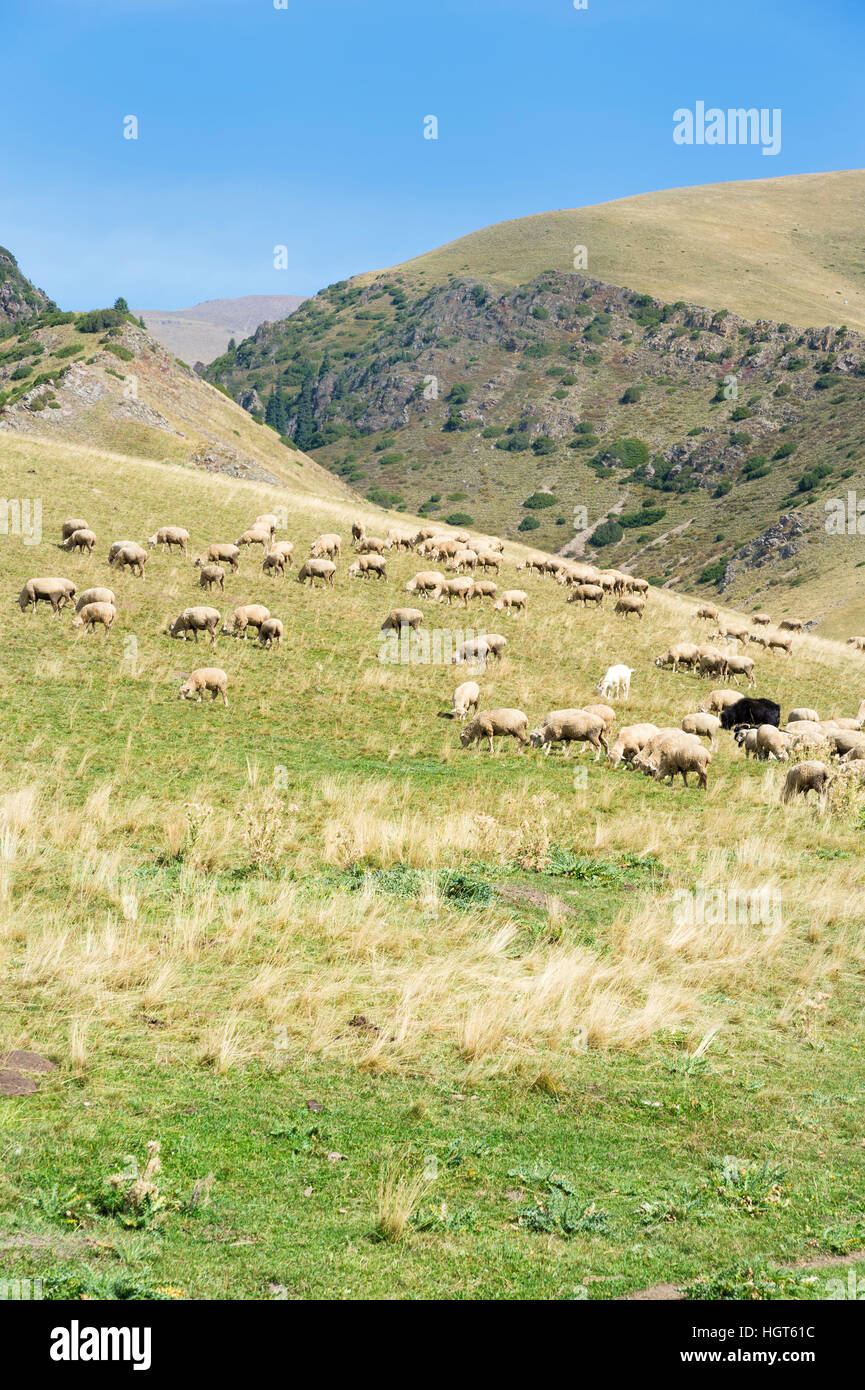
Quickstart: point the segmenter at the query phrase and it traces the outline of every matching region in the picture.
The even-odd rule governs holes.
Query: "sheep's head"
[[[191,681],[187,680],[180,688],[179,693],[179,698],[184,699],[188,698],[194,693]]]
[[[543,732],[540,727],[529,732],[528,738],[530,745],[534,748],[538,748],[542,747],[545,740]]]
[[[476,731],[476,726],[474,720],[466,725],[460,733],[460,740],[461,746],[466,747],[473,741]]]
[[[84,621],[80,614],[73,617],[72,624],[72,628],[80,628],[84,626]]]

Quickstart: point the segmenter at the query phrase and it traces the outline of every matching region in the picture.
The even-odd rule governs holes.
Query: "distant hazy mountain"
[[[303,301],[303,297],[294,295],[254,295],[228,299],[215,299],[176,311],[135,309],[134,313],[143,319],[151,335],[184,361],[192,365],[197,361],[208,363],[224,352],[232,336],[239,342],[252,335],[260,324],[266,321],[277,321],[288,317]]]

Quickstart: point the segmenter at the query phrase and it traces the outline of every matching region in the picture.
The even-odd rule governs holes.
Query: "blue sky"
[[[579,12],[570,0],[289,0],[279,10],[272,0],[3,0],[3,81],[0,87],[0,241],[17,255],[21,268],[65,308],[91,308],[123,294],[137,307],[179,308],[207,298],[259,293],[307,293],[358,271],[391,265],[489,223],[554,208],[574,207],[666,187],[865,165],[860,101],[865,6],[861,0],[718,0],[592,0]],[[709,106],[782,108],[783,144],[774,158],[751,146],[676,146],[672,112],[700,100]],[[273,247],[288,246],[288,269],[273,269]],[[138,117],[139,139],[122,138],[126,115]],[[438,140],[422,138],[426,115],[439,119]]]

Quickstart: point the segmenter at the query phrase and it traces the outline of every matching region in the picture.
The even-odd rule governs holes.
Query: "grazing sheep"
[[[405,591],[411,593],[417,592],[431,597],[436,600],[440,598],[444,587],[448,582],[444,574],[438,571],[420,571],[410,580],[405,584]]]
[[[324,557],[332,560],[341,556],[341,537],[336,533],[324,533],[315,539],[310,546],[310,556],[319,558]]]
[[[404,550],[408,551],[413,549],[415,541],[414,534],[397,528],[392,528],[388,531],[385,546],[386,549],[395,549],[399,551]]]
[[[646,600],[641,597],[624,595],[617,600],[614,609],[614,613],[626,617],[632,614],[636,615],[639,620],[642,620],[646,605]]]
[[[261,568],[262,573],[281,577],[284,582],[286,569],[286,559],[282,552],[274,550],[265,553]]]
[[[201,567],[198,586],[209,590],[215,583],[221,591],[224,591],[225,573],[221,566],[214,564],[206,564]]]
[[[228,678],[226,672],[220,668],[201,668],[191,673],[179,690],[179,698],[184,699],[195,699],[201,704],[204,691],[210,691],[213,701],[221,694],[225,708],[229,707],[226,693]]]
[[[739,690],[713,690],[701,703],[697,708],[702,712],[720,712],[730,705],[738,703],[743,698]]]
[[[527,741],[528,720],[526,715],[516,708],[502,708],[476,714],[475,718],[460,732],[460,744],[465,748],[476,742],[479,746],[482,739],[488,738],[490,753],[494,753],[494,736],[517,738],[521,754]]]
[[[583,711],[601,719],[604,724],[606,735],[609,736],[616,721],[616,713],[614,709],[608,705],[603,703],[592,703],[582,707]]]
[[[478,555],[473,549],[466,547],[457,549],[452,558],[450,567],[458,572],[472,571],[476,568],[478,561]]]
[[[21,591],[18,600],[19,606],[24,613],[31,604],[35,614],[38,601],[50,602],[55,615],[59,615],[64,604],[72,602],[77,594],[77,587],[73,581],[60,577],[39,577],[28,580]]]
[[[266,526],[253,526],[242,533],[235,543],[238,548],[245,546],[260,545],[266,554],[272,539],[272,531]]]
[[[387,580],[387,561],[385,557],[377,554],[363,554],[350,565],[347,572],[349,578],[364,577],[373,577],[377,579]]]
[[[628,766],[658,731],[657,726],[650,723],[643,723],[623,727],[620,731],[615,742],[608,752],[609,760],[613,767],[617,767],[623,760]]]
[[[495,599],[498,592],[498,586],[494,581],[484,580],[478,580],[473,583],[471,588],[468,592],[468,600],[470,601],[477,598],[481,599],[489,597]]]
[[[859,651],[865,651],[865,636],[860,636],[856,635],[847,639],[847,644],[852,646]]]
[[[518,572],[524,570],[530,571],[535,571],[540,574],[545,573],[546,557],[540,554],[530,555],[523,560],[517,563],[516,568]]]
[[[505,611],[509,616],[515,611],[521,611],[525,617],[527,614],[528,594],[521,590],[505,590],[493,605],[494,611]]]
[[[254,519],[253,526],[268,530],[273,537],[280,524],[280,518],[275,514],[262,514]]]
[[[755,667],[755,661],[749,657],[730,654],[727,658],[727,676],[735,681],[737,676],[745,675],[749,686],[756,686]]]
[[[734,737],[738,746],[744,750],[746,759],[752,756],[756,759],[757,755],[757,729],[753,727],[742,727],[736,731]]]
[[[819,798],[824,798],[834,778],[834,774],[826,764],[817,760],[808,760],[794,765],[788,770],[781,796],[782,803],[788,803],[797,795],[802,794],[805,798],[813,789]]]
[[[475,538],[474,545],[479,552],[484,551],[498,552],[500,555],[504,548],[504,543],[501,538],[494,536],[482,535]]]
[[[130,540],[121,540],[113,542],[108,553],[107,562],[110,567],[119,551],[128,546],[137,544]]]
[[[816,723],[820,722],[818,712],[814,709],[806,707],[798,707],[793,709],[789,712],[787,722],[792,723],[798,721],[810,721]]]
[[[355,542],[360,541],[364,536],[365,532],[364,523],[357,521],[353,521],[351,525],[351,531],[352,541]]]
[[[752,615],[751,620],[753,624],[761,626],[766,626],[771,624],[771,619],[770,615],[764,612],[759,612]]]
[[[286,570],[290,570],[293,562],[294,544],[286,539],[285,541],[273,542],[268,553],[278,553],[284,556],[286,564]]]
[[[845,763],[849,763],[865,760],[865,740],[851,747],[843,756],[841,760]]]
[[[149,557],[148,551],[136,543],[129,543],[120,547],[116,552],[110,564],[121,569],[128,567],[134,575],[138,575],[142,580],[145,578],[144,567]]]
[[[858,747],[865,747],[865,734],[859,731],[842,729],[838,730],[827,731],[826,739],[832,751],[839,756],[845,756],[852,750]]]
[[[90,603],[106,603],[116,606],[116,598],[114,593],[111,589],[103,587],[94,587],[84,591],[76,598],[75,613],[79,613],[83,607]]]
[[[691,669],[697,664],[699,657],[699,648],[693,643],[680,643],[670,646],[666,652],[655,659],[655,666],[660,667],[670,666],[674,672],[681,666]]]
[[[431,556],[436,560],[451,559],[456,555],[457,551],[463,548],[456,540],[451,538],[435,537],[432,542]]]
[[[860,702],[856,718],[845,717],[837,718],[831,721],[838,729],[849,730],[860,730],[865,722],[865,700]]]
[[[384,538],[369,536],[363,536],[356,544],[356,552],[361,555],[373,553],[383,555],[386,548],[386,542]]]
[[[281,647],[283,638],[284,629],[282,621],[277,618],[269,617],[261,624],[259,630],[259,643],[261,647],[268,649],[274,646]]]
[[[194,567],[200,567],[211,562],[226,563],[230,565],[233,571],[237,571],[239,567],[239,560],[240,552],[238,546],[228,543],[211,543],[194,562]]]
[[[503,635],[492,633],[482,634],[482,639],[487,645],[489,652],[495,659],[500,660],[508,643],[508,639]]]
[[[90,529],[87,521],[79,518],[74,518],[63,521],[61,528],[61,542],[64,542],[77,531]]]
[[[151,550],[158,545],[160,549],[167,547],[170,554],[172,546],[178,546],[184,555],[188,554],[189,534],[184,528],[173,526],[165,526],[157,530],[148,540],[148,546]]]
[[[176,638],[181,638],[185,641],[191,632],[197,645],[199,632],[204,632],[209,636],[211,645],[216,645],[216,632],[221,620],[221,615],[216,609],[205,606],[185,608],[169,627],[169,635]]]
[[[596,688],[605,699],[616,698],[623,698],[626,702],[629,698],[631,677],[634,669],[621,664],[609,667]]]
[[[739,701],[727,705],[721,712],[721,724],[724,729],[729,730],[739,726],[747,726],[758,727],[764,724],[770,724],[777,728],[780,723],[780,706],[773,701],[751,697],[740,697]]]
[[[586,583],[575,583],[567,600],[568,603],[581,602],[584,607],[589,603],[601,606],[604,596],[604,591],[602,587],[596,584]]]
[[[780,621],[779,626],[780,631],[797,632],[801,632],[804,628],[805,624],[803,620],[795,619],[785,619]]]
[[[263,605],[255,604],[238,606],[230,619],[222,626],[222,634],[245,638],[248,629],[253,628],[258,631],[263,623],[270,617],[270,610]]]
[[[502,555],[498,552],[490,548],[486,548],[477,552],[477,568],[482,569],[487,573],[490,569],[497,574],[501,571]]]
[[[767,723],[759,725],[756,730],[755,750],[757,758],[766,760],[773,758],[779,761],[789,760],[790,736],[780,731],[776,726]]]
[[[706,646],[699,649],[697,664],[697,670],[700,676],[726,677],[728,670],[728,656],[712,646]]]
[[[92,554],[97,538],[93,531],[82,527],[67,537],[60,548],[70,551],[86,551],[88,556]]]
[[[719,610],[714,606],[709,604],[705,604],[697,609],[695,616],[700,619],[706,619],[711,621],[718,622],[720,618]]]
[[[821,743],[825,741],[826,731],[819,722],[807,720],[787,721],[783,731],[796,737],[798,743]]]
[[[567,757],[571,741],[590,742],[595,749],[595,762],[599,759],[602,749],[605,753],[609,752],[604,722],[600,717],[580,709],[553,710],[545,716],[538,727],[529,733],[529,742],[533,748],[543,748],[545,755],[549,755],[553,743],[562,743],[564,753]]]
[[[477,714],[481,694],[480,687],[475,681],[466,681],[457,686],[453,695],[453,703],[452,716],[457,719],[464,720],[472,708]]]
[[[784,651],[789,656],[792,652],[792,639],[788,636],[784,636],[779,632],[768,632],[762,633],[750,633],[750,640],[761,645],[769,651],[776,649]]]
[[[454,664],[466,664],[485,668],[488,659],[492,654],[490,647],[483,637],[470,639],[462,643],[453,654],[452,660]]]
[[[298,571],[297,580],[302,586],[308,579],[311,587],[315,587],[315,579],[321,580],[326,587],[333,587],[336,570],[336,565],[329,559],[315,558],[306,561]]]
[[[423,611],[412,608],[396,608],[391,610],[381,624],[380,633],[384,634],[390,631],[400,632],[404,627],[417,632],[424,620]]]
[[[709,635],[709,640],[734,638],[743,642],[747,642],[752,634],[746,623],[734,619],[722,618],[719,622],[717,630]]]
[[[464,607],[468,608],[468,595],[473,586],[473,579],[469,576],[462,576],[452,579],[446,579],[443,588],[443,592],[447,597],[449,607],[455,597],[463,602]]]
[[[679,730],[661,729],[633,761],[634,767],[662,782],[669,776],[671,783],[680,774],[686,787],[688,773],[697,772],[700,788],[707,789],[707,769],[713,757],[696,736]]]
[[[89,632],[94,630],[96,625],[101,624],[104,628],[106,635],[110,632],[111,627],[117,615],[116,607],[112,603],[106,602],[91,602],[78,609],[72,623],[73,629],[82,627]]]
[[[697,712],[685,716],[681,722],[681,729],[685,732],[701,737],[709,737],[709,749],[714,749],[716,735],[721,728],[721,720],[715,715],[705,712]]]

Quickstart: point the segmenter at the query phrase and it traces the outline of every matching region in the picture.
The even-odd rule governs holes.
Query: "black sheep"
[[[727,706],[721,713],[721,726],[728,730],[741,726],[748,727],[757,727],[762,724],[769,724],[779,728],[780,722],[780,706],[773,701],[757,698],[743,697],[734,704]]]

